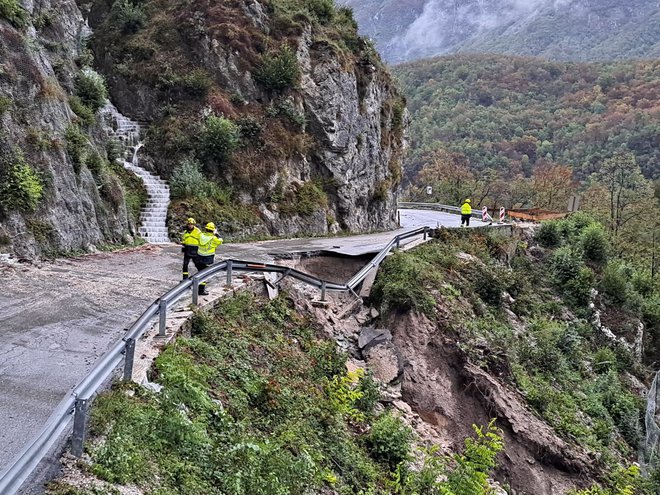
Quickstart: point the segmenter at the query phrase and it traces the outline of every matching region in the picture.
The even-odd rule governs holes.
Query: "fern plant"
[[[449,490],[441,493],[456,495],[468,495],[487,494],[490,490],[487,481],[490,472],[496,465],[496,456],[504,448],[501,432],[494,424],[495,419],[491,421],[486,428],[472,425],[477,438],[466,438],[465,443],[465,450],[463,454],[455,454],[454,459],[456,466],[448,476],[445,488]]]

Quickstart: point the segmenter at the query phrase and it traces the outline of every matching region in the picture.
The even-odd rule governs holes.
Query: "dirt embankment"
[[[457,343],[443,335],[442,329],[437,327],[424,317],[408,313],[393,317],[390,327],[394,342],[400,349],[406,361],[402,385],[402,397],[416,413],[436,429],[443,446],[452,450],[460,449],[465,438],[472,434],[472,424],[483,425],[497,417],[497,424],[504,432],[505,450],[499,459],[497,477],[504,485],[509,484],[513,494],[552,495],[564,494],[572,488],[583,485],[596,475],[591,461],[584,450],[559,438],[551,428],[524,405],[523,398],[488,373],[469,362]]]

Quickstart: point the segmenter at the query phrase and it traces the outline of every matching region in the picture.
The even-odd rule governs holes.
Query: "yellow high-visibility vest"
[[[468,215],[472,213],[472,211],[471,207],[469,203],[464,203],[461,208],[461,213],[465,215]]]
[[[212,233],[204,232],[200,234],[198,255],[205,256],[214,255],[217,247],[222,244],[223,240]]]
[[[189,246],[198,246],[200,238],[201,232],[200,228],[195,227],[192,231],[185,230],[182,236],[182,244]]]

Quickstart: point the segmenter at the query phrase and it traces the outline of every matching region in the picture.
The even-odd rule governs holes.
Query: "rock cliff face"
[[[660,39],[656,27],[660,21],[660,9],[656,1],[638,0],[623,3],[615,0],[560,0],[552,2],[533,0],[475,1],[457,2],[446,0],[415,0],[403,2],[388,0],[345,0],[344,3],[354,8],[363,33],[374,38],[385,59],[391,62],[409,61],[453,52],[491,52],[522,55],[532,55],[561,60],[608,60],[626,58],[652,58],[660,55]]]
[[[29,258],[77,250],[104,243],[126,241],[135,227],[124,202],[124,187],[116,174],[101,174],[100,170],[86,164],[82,154],[73,158],[70,143],[78,118],[69,105],[68,96],[73,93],[74,79],[79,70],[76,62],[82,53],[85,25],[75,2],[66,0],[45,1],[40,3],[26,2],[23,8],[16,4],[14,17],[0,11],[0,144],[0,205],[0,250],[14,252],[17,256]],[[76,135],[82,152],[90,156],[104,154],[107,137],[100,125],[93,123]]]
[[[185,160],[196,162],[207,181],[203,198],[178,194],[170,209],[171,234],[179,230],[181,219],[193,214],[202,221],[215,221],[226,238],[254,235],[311,235],[342,231],[362,232],[392,227],[404,144],[405,106],[371,45],[359,37],[350,14],[324,1],[312,9],[303,2],[277,1],[186,2],[176,3],[154,0],[139,3],[99,1],[79,5],[67,0],[39,2],[10,0],[0,10],[0,176],[6,185],[0,189],[0,249],[30,258],[92,248],[101,244],[133,241],[145,195],[140,182],[116,162],[120,154],[97,112],[107,94],[121,112],[141,123],[145,145],[140,152],[142,162],[167,180]],[[289,69],[293,70],[286,84],[277,79]],[[209,129],[211,120],[217,124],[213,136]],[[98,71],[106,81],[98,87]]]
[[[334,212],[342,227],[354,231],[365,231],[392,227],[396,209],[395,198],[390,189],[398,182],[401,154],[401,137],[392,135],[391,123],[393,110],[391,103],[394,93],[389,80],[372,65],[365,69],[371,76],[361,93],[356,73],[342,70],[340,62],[329,53],[315,58],[313,51],[315,45],[309,36],[304,36],[300,43],[298,54],[303,71],[301,87],[303,95],[303,104],[308,121],[309,131],[321,145],[312,158],[313,175],[323,178],[332,184]]]

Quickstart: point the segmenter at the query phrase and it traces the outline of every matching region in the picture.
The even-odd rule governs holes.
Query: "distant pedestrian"
[[[194,264],[194,260],[198,253],[200,234],[201,236],[201,230],[196,227],[196,221],[192,218],[188,218],[186,224],[185,229],[182,235],[182,251],[184,255],[183,262],[183,280],[189,279],[189,266],[191,259]]]
[[[200,236],[198,253],[194,261],[198,272],[212,265],[214,261],[215,252],[217,247],[222,244],[223,240],[217,236],[216,228],[214,223],[210,222],[206,224],[204,232],[202,232]],[[203,295],[209,294],[206,290],[206,282],[200,282],[198,294]]]
[[[470,218],[472,213],[471,204],[471,200],[466,198],[461,208],[461,227],[469,227]]]

